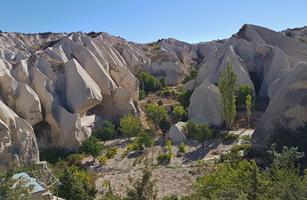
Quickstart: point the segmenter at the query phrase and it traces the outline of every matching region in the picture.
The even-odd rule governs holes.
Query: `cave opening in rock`
[[[37,140],[37,142],[39,149],[43,149],[47,148],[52,144],[52,140],[50,126],[47,122],[42,121],[37,124],[33,126],[34,132],[36,136]]]
[[[260,77],[259,73],[255,72],[250,72],[249,75],[253,83],[255,90],[255,94],[258,95],[261,88],[262,82],[263,81],[261,75]]]

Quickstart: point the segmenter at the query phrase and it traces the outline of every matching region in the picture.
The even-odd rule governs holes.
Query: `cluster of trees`
[[[251,112],[254,90],[248,85],[241,85],[237,88],[236,85],[237,76],[233,70],[231,64],[227,63],[226,69],[222,73],[218,83],[218,86],[220,90],[221,95],[222,109],[223,110],[222,115],[224,119],[225,123],[227,129],[231,129],[233,125],[236,114],[237,109],[239,110],[246,109],[246,115],[248,122],[249,126],[251,117]]]
[[[137,76],[140,81],[140,97],[141,99],[144,98],[145,94],[149,93],[150,92],[154,92],[159,90],[166,85],[165,80],[163,77],[159,79],[151,75],[147,72],[143,72],[145,71],[141,72],[140,72]]]

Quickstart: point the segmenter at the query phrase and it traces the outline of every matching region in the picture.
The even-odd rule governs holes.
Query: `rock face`
[[[29,164],[39,160],[38,148],[49,148],[54,147],[74,150],[91,134],[91,128],[95,121],[94,113],[104,119],[116,118],[129,113],[137,114],[136,104],[137,106],[139,82],[129,69],[140,61],[132,59],[137,55],[136,49],[141,47],[131,45],[121,52],[125,55],[124,59],[114,47],[119,41],[108,40],[106,36],[102,34],[94,38],[82,33],[62,34],[45,33],[28,35],[24,34],[0,33],[0,107],[0,124],[1,128],[0,141],[0,168],[7,168],[20,164]],[[127,65],[126,59],[130,62]],[[140,58],[142,57],[139,49]]]
[[[184,122],[179,122],[175,124],[170,128],[170,129],[166,135],[166,139],[170,139],[173,143],[174,144],[176,145],[181,143],[187,140],[187,139],[184,133],[184,126],[187,124]]]
[[[212,95],[212,90],[208,90],[208,84],[217,84],[220,76],[226,66],[227,60],[232,66],[234,71],[238,76],[236,84],[238,85],[245,84],[250,85],[254,90],[257,95],[270,99],[274,99],[277,89],[280,85],[280,80],[287,76],[294,67],[301,61],[307,61],[307,45],[296,39],[286,36],[282,33],[276,32],[262,27],[251,25],[244,25],[237,34],[234,35],[215,49],[210,49],[210,53],[202,60],[198,75],[193,85],[194,92],[191,98],[191,103],[189,109],[189,116],[195,120],[207,122],[212,125],[221,125],[222,120],[214,113],[218,111],[217,106],[213,106],[211,102],[213,102]],[[211,101],[204,98],[211,98]],[[219,99],[215,98],[216,103]]]
[[[0,168],[10,167],[14,164],[29,164],[39,160],[38,148],[48,148],[52,147],[63,148],[72,150],[78,148],[82,141],[91,135],[91,128],[95,121],[95,117],[102,119],[117,119],[121,116],[129,113],[138,114],[139,80],[134,76],[144,69],[156,76],[164,76],[167,83],[172,85],[180,83],[193,67],[199,68],[198,77],[185,85],[188,90],[193,91],[189,108],[189,117],[195,120],[218,126],[222,124],[219,91],[216,85],[220,76],[228,61],[232,64],[234,71],[238,76],[237,85],[247,84],[254,88],[256,94],[271,100],[269,107],[255,133],[254,145],[260,147],[262,141],[270,137],[266,133],[275,122],[282,122],[290,120],[289,127],[294,129],[293,122],[300,124],[305,123],[305,116],[303,112],[306,108],[303,103],[304,95],[291,103],[290,98],[302,93],[304,86],[305,65],[299,62],[307,62],[307,44],[303,41],[306,37],[306,28],[287,30],[283,32],[276,32],[262,27],[251,25],[244,25],[237,34],[228,39],[195,44],[190,44],[173,39],[163,39],[153,43],[141,44],[126,41],[122,38],[109,35],[105,33],[80,33],[62,34],[52,33],[34,34],[0,33]],[[184,140],[184,136],[179,134],[179,124],[171,128],[170,135],[173,139]],[[286,112],[279,119],[273,117],[282,112]],[[301,110],[299,115],[294,114],[297,109]]]
[[[215,85],[204,82],[198,87],[196,89],[190,99],[190,102],[192,106],[189,107],[189,119],[209,124],[218,126],[222,124],[221,105],[221,101],[219,89]]]
[[[258,124],[254,134],[253,133],[252,142],[254,147],[256,151],[262,151],[269,148],[270,146],[273,134],[278,134],[275,129],[281,126],[286,129],[294,131],[300,127],[304,127],[307,123],[307,108],[306,104],[307,94],[307,63],[301,63],[296,66],[291,71],[287,76],[280,81],[279,86],[264,115]]]

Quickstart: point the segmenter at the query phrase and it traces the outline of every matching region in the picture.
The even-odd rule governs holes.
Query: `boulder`
[[[203,82],[200,86],[196,88],[192,95],[190,99],[190,105],[188,111],[189,119],[191,119],[200,122],[206,123],[210,125],[220,126],[223,122],[222,115],[221,101],[219,89],[215,85],[205,82]]]
[[[173,143],[173,144],[177,145],[187,140],[186,135],[184,133],[184,126],[187,124],[184,122],[179,122],[171,126],[171,127],[166,135],[166,139],[170,139]]]
[[[98,86],[94,81],[86,72],[78,62],[74,58],[65,64],[66,93],[65,91],[67,105],[70,111],[75,113],[84,114],[88,110],[100,103],[102,99],[100,88]]]

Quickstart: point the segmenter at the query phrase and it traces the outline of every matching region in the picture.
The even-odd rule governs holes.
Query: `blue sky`
[[[299,27],[307,25],[307,0],[301,0],[194,0],[0,0],[0,30],[4,31],[23,32],[43,32],[47,31],[62,32],[82,31],[86,32],[93,31],[101,31],[122,37],[135,42],[146,42],[153,41],[158,39],[171,37],[189,42],[195,42],[226,38],[237,32],[242,25],[246,23],[254,24],[264,26],[276,30],[282,30],[288,27]]]

